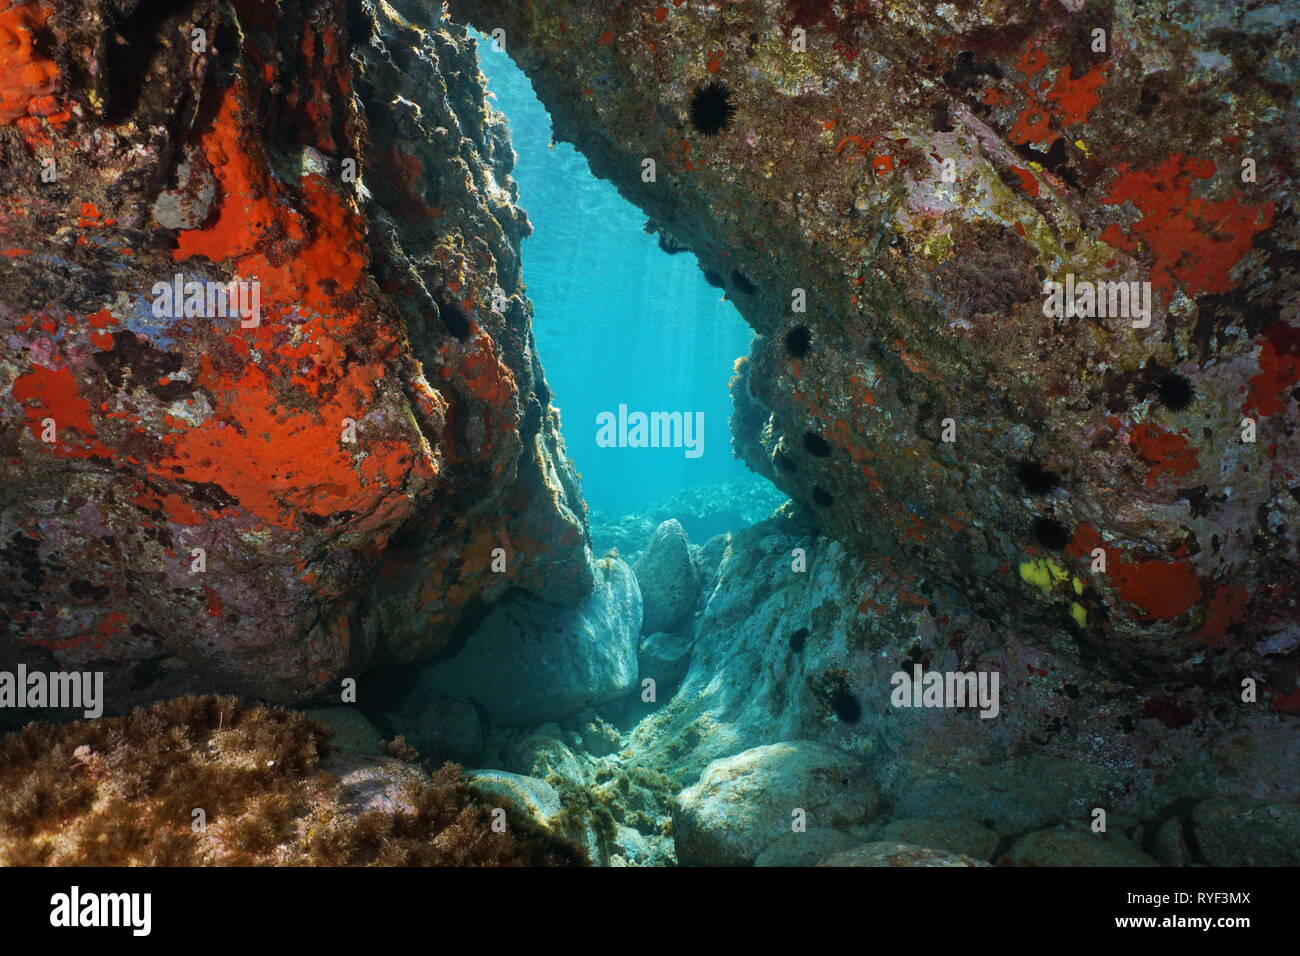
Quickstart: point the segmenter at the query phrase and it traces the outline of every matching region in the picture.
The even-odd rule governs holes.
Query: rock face
[[[554,605],[521,591],[512,592],[488,612],[457,656],[424,666],[411,698],[418,700],[444,696],[469,697],[486,710],[493,725],[531,727],[616,698],[633,688],[637,675],[637,642],[641,627],[641,598],[634,575],[622,560],[602,559],[596,563],[596,583],[590,595],[573,607]]]
[[[406,662],[442,650],[467,608],[522,587],[561,601],[577,601],[592,585],[583,505],[535,352],[517,250],[530,227],[516,203],[505,123],[487,105],[471,39],[429,6],[404,0],[376,6],[327,2],[146,4],[0,2],[0,28],[19,60],[0,63],[0,340],[0,664],[106,670],[110,709],[192,687],[230,689],[282,702],[309,699],[372,664]],[[223,298],[233,287],[243,312]]]
[[[1171,677],[1211,684],[1223,659],[1252,670],[1267,695],[1297,708],[1295,654],[1275,654],[1269,639],[1295,622],[1294,577],[1300,456],[1294,439],[1300,348],[1295,195],[1287,132],[1297,122],[1288,30],[1297,12],[1239,19],[1221,5],[924,3],[905,5],[758,0],[651,7],[572,0],[451,0],[451,10],[486,29],[500,28],[554,118],[556,138],[573,142],[676,247],[690,248],[759,334],[736,386],[735,445],[747,462],[809,508],[858,555],[905,554],[931,579],[958,588],[1033,644],[1064,628],[1095,666],[1154,685]],[[1124,309],[1117,286],[1069,314],[1054,309],[1047,283],[1137,283],[1133,309]]]
[[[643,633],[648,634],[663,631],[672,631],[694,604],[699,592],[699,576],[691,555],[686,534],[678,520],[671,519],[664,522],[656,529],[644,554],[639,558],[634,567],[644,600]]]
[[[1121,776],[1093,760],[1036,754],[1015,758],[990,766],[939,767],[921,771],[898,790],[893,807],[896,815],[964,818],[979,821],[1001,833],[1015,833],[1043,827],[1063,817],[1085,819],[1093,806],[1106,805],[1122,791]]]
[[[840,828],[868,822],[879,807],[879,797],[861,762],[848,753],[811,741],[789,741],[758,747],[708,765],[697,783],[679,793],[673,809],[673,827],[679,861],[686,865],[741,866],[751,865],[773,841],[792,831],[795,810],[805,811],[807,828]]]

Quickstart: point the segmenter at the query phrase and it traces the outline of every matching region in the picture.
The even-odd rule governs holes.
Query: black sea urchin
[[[793,357],[802,359],[807,356],[811,346],[812,335],[808,327],[800,324],[786,333],[785,342],[789,354]]]
[[[1176,373],[1172,373],[1163,377],[1156,382],[1154,387],[1160,404],[1172,411],[1180,411],[1189,407],[1195,396],[1195,389],[1191,382],[1183,375]]]
[[[725,86],[715,80],[696,89],[692,97],[690,108],[690,121],[696,131],[707,136],[716,136],[729,126],[736,112],[736,108],[731,102],[731,91]]]
[[[1063,550],[1072,538],[1068,530],[1061,522],[1051,518],[1039,517],[1033,520],[1033,531],[1037,540],[1042,546],[1054,550]]]

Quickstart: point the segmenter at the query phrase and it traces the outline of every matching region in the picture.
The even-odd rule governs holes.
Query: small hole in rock
[[[802,652],[805,646],[806,640],[810,633],[809,628],[799,628],[790,635],[789,641],[789,645],[792,651],[796,653]]]
[[[833,447],[820,436],[812,432],[806,432],[803,438],[803,444],[808,453],[817,457],[827,457],[831,455]]]
[[[741,292],[747,295],[753,295],[758,289],[744,274],[737,270],[733,270],[731,274],[732,284]]]
[[[438,304],[440,317],[448,331],[458,339],[465,340],[470,332],[470,321],[461,306],[450,297],[440,299]]]
[[[1070,533],[1062,523],[1054,519],[1042,517],[1034,518],[1033,527],[1034,535],[1038,542],[1045,547],[1054,550],[1060,550],[1066,547],[1070,540]]]
[[[840,686],[833,691],[831,697],[831,704],[840,720],[846,723],[856,723],[860,720],[862,713],[861,705],[846,687]]]
[[[1016,476],[1023,489],[1034,495],[1045,495],[1059,486],[1059,476],[1056,472],[1046,469],[1037,461],[1026,460],[1019,463],[1016,470]]]

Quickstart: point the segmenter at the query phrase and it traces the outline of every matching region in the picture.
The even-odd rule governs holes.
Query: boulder
[[[378,811],[389,813],[397,811],[414,812],[408,788],[412,783],[427,779],[427,774],[417,765],[387,756],[371,756],[348,752],[343,752],[326,757],[319,766],[337,781],[341,800],[356,813]]]
[[[893,811],[900,816],[961,818],[975,821],[1007,835],[1044,827],[1062,818],[1084,818],[1092,808],[1105,805],[1118,789],[1113,771],[1089,762],[1033,754],[998,764],[941,770],[915,779],[897,797]]]
[[[988,863],[959,854],[903,843],[883,841],[864,844],[852,849],[833,854],[820,862],[819,866],[840,867],[986,867]]]
[[[767,846],[754,862],[755,867],[788,867],[815,866],[822,860],[831,855],[858,845],[861,840],[844,831],[828,828],[816,828],[801,832],[787,832],[778,837]]]
[[[1166,866],[1186,866],[1192,862],[1191,852],[1187,844],[1185,828],[1181,818],[1172,817],[1160,826],[1154,839],[1153,854],[1158,861]]]
[[[711,591],[717,582],[719,568],[732,539],[732,534],[721,534],[710,538],[701,546],[694,550],[693,556],[700,571],[701,585],[706,594]]]
[[[459,696],[472,698],[486,711],[493,726],[519,727],[537,725],[616,698],[634,687],[637,667],[637,642],[641,627],[641,598],[636,579],[626,564],[617,558],[596,561],[595,587],[587,597],[571,607],[555,605],[522,591],[511,592],[485,615],[459,654],[423,667],[413,697]]]
[[[862,763],[844,751],[804,739],[762,746],[710,763],[696,784],[682,791],[674,802],[672,817],[679,862],[689,865],[750,866],[775,839],[790,832],[796,809],[805,811],[807,829],[845,827],[869,821],[879,806],[879,796]]]
[[[495,801],[512,807],[537,824],[544,826],[550,825],[563,809],[558,792],[546,781],[538,778],[496,770],[472,770],[465,774],[466,782],[489,802]]]
[[[551,783],[541,778],[495,770],[474,770],[467,773],[465,778],[471,789],[487,803],[512,809],[550,836],[570,841],[584,851],[589,862],[600,865],[609,864],[608,840],[602,838],[591,816],[568,812],[565,800]]]
[[[652,858],[653,850],[650,844],[642,834],[634,828],[628,827],[621,824],[616,824],[613,845],[613,851],[619,859],[611,860],[611,865],[645,865]]]
[[[493,742],[497,744],[499,760],[493,766],[519,774],[547,779],[559,778],[569,781],[584,789],[590,781],[586,768],[586,751],[574,747],[572,741],[576,739],[572,732],[565,732],[556,723],[547,723],[522,733],[505,732],[494,736]]]
[[[1191,816],[1196,845],[1204,862],[1214,866],[1300,866],[1300,803],[1270,803],[1242,798],[1212,798],[1199,803],[1193,810]]]
[[[381,734],[361,712],[354,707],[343,706],[312,708],[303,711],[305,716],[327,727],[333,733],[329,743],[335,750],[347,753],[381,756]]]
[[[962,855],[985,861],[991,859],[997,849],[999,838],[997,833],[971,820],[944,818],[905,818],[892,820],[877,830],[874,835],[877,841],[917,845]]]
[[[691,555],[686,534],[677,519],[669,519],[657,527],[645,552],[637,561],[634,568],[644,601],[644,614],[642,633],[649,634],[660,631],[671,631],[694,605],[699,592],[699,574]]]
[[[652,678],[656,683],[656,691],[660,701],[666,699],[658,692],[674,687],[680,682],[688,667],[693,639],[688,635],[676,635],[665,632],[657,632],[641,638],[638,660],[639,679]]]
[[[616,752],[621,748],[622,739],[618,729],[598,715],[594,715],[589,719],[583,722],[578,730],[584,749],[593,756],[598,757],[606,756]]]
[[[1012,846],[1007,856],[1008,862],[1020,866],[1110,867],[1147,867],[1160,866],[1159,862],[1143,852],[1121,836],[1111,833],[1095,833],[1085,828],[1061,826],[1029,833],[1018,839]]]
[[[474,765],[482,751],[484,742],[484,731],[478,711],[471,700],[465,697],[439,696],[423,703],[413,721],[413,742],[425,757],[434,761],[450,760],[467,765]]]

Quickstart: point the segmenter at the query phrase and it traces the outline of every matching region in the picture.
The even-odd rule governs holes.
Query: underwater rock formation
[[[304,703],[379,665],[406,698],[365,697],[376,723],[402,731],[390,744],[355,710],[316,710],[338,741],[301,715],[219,697],[182,698],[114,719],[28,728],[0,740],[0,863],[475,863],[898,866],[1071,865],[1300,865],[1300,593],[1296,593],[1300,331],[1292,159],[1297,11],[1264,4],[1241,17],[1205,0],[1021,5],[774,0],[631,5],[575,0],[450,0],[453,12],[503,36],[571,142],[648,215],[666,250],[689,250],[760,335],[732,379],[734,445],[755,479],[690,490],[599,529],[618,554],[592,561],[586,510],[534,344],[519,251],[530,226],[518,203],[507,124],[489,105],[470,34],[426,0],[0,1],[0,664],[107,671],[109,709],[201,688]],[[891,693],[900,674],[998,679],[991,699],[956,703]],[[457,758],[476,769],[422,769],[407,739],[428,759]],[[505,835],[486,826],[498,804],[513,814]]]
[[[1216,3],[846,3],[745,0],[720,4],[609,4],[578,0],[450,0],[453,13],[503,35],[554,119],[556,138],[569,142],[717,279],[760,337],[737,385],[736,446],[748,463],[810,509],[859,556],[888,553],[961,592],[1037,646],[1067,641],[1115,676],[1153,686],[1171,678],[1207,685],[1252,675],[1279,707],[1296,708],[1297,386],[1300,381],[1295,195],[1291,179],[1296,77],[1287,34],[1298,12],[1272,4],[1243,17]],[[1132,308],[1124,308],[1117,285],[1067,313],[1051,296],[1087,283],[1134,283]]]
[[[655,681],[657,698],[677,685],[685,674],[689,661],[693,638],[686,634],[674,634],[663,632],[657,632],[641,637],[638,656],[638,672],[641,679],[649,678]]]
[[[765,478],[751,474],[746,477],[690,487],[651,504],[640,513],[624,515],[617,518],[608,517],[593,508],[589,515],[593,549],[600,554],[612,547],[628,561],[644,550],[653,532],[665,521],[672,519],[680,524],[691,541],[703,542],[717,535],[737,531],[767,518],[788,499]]]
[[[698,573],[690,551],[686,534],[678,520],[671,519],[658,526],[644,552],[633,566],[644,601],[643,633],[647,635],[662,631],[672,632],[695,603],[699,590]]]
[[[847,829],[868,823],[879,809],[879,796],[862,761],[847,753],[812,741],[795,740],[765,745],[711,763],[701,775],[699,781],[679,794],[673,808],[674,837],[679,862],[687,865],[750,866],[775,839],[791,831],[792,815],[802,813],[807,827]]]
[[[595,563],[596,582],[590,594],[574,606],[559,606],[522,591],[511,592],[490,609],[456,655],[422,666],[412,696],[415,701],[450,695],[470,698],[486,712],[493,726],[535,726],[611,700],[630,691],[637,677],[637,652],[642,619],[642,601],[636,578],[623,561],[606,557]]]
[[[1006,862],[1019,866],[1102,866],[1151,867],[1160,865],[1157,861],[1143,852],[1121,835],[1108,834],[1101,839],[1082,824],[1034,831],[1016,841],[1007,853]]]
[[[0,488],[0,663],[107,670],[109,707],[197,688],[231,690],[279,701],[308,700],[369,665],[407,662],[442,650],[466,610],[522,587],[562,602],[581,599],[592,583],[583,504],[535,351],[519,268],[518,242],[530,230],[509,175],[514,161],[503,119],[488,107],[468,34],[422,3],[260,2],[161,4],[0,0],[0,178]]]
[[[447,760],[472,766],[481,754],[484,741],[484,726],[478,707],[469,698],[438,696],[431,698],[418,697],[411,699],[415,713],[406,712],[394,717],[393,722],[400,727],[423,756],[434,761]],[[412,728],[408,734],[404,729],[408,727]]]
[[[801,832],[786,832],[768,844],[755,860],[753,865],[759,867],[779,867],[814,866],[824,859],[834,854],[860,845],[860,839],[845,831],[827,828],[814,828]]]
[[[993,857],[1000,841],[996,832],[973,821],[943,817],[928,818],[897,818],[890,821],[873,834],[873,838],[878,841],[903,843],[951,852],[987,861]]]
[[[585,861],[578,847],[535,830],[524,815],[515,815],[503,832],[493,828],[491,812],[498,804],[468,788],[452,764],[431,776],[409,764],[344,752],[330,755],[330,731],[298,713],[219,697],[182,697],[135,710],[128,716],[55,725],[33,724],[0,738],[0,865],[574,865]]]
[[[1198,851],[1209,864],[1217,866],[1300,866],[1300,803],[1295,802],[1283,804],[1236,798],[1218,798],[1201,802],[1193,811],[1189,831],[1195,835]]]
[[[1070,821],[1088,823],[1096,807],[1107,811],[1114,835],[1149,857],[1163,844],[1175,844],[1165,856],[1175,862],[1210,862],[1210,848],[1231,847],[1230,827],[1245,841],[1239,814],[1214,812],[1218,800],[1241,801],[1269,839],[1249,841],[1260,859],[1300,861],[1300,731],[1293,716],[1262,701],[1247,704],[1233,689],[1151,688],[1118,682],[1081,662],[1070,646],[1046,650],[975,613],[964,595],[936,581],[900,570],[887,554],[866,563],[796,514],[788,512],[730,538],[691,634],[694,639],[689,668],[675,696],[628,732],[627,760],[668,775],[684,793],[704,784],[716,764],[778,741],[807,740],[850,756],[881,794],[883,810],[864,827],[837,828],[859,838],[921,844],[992,859],[995,846]],[[928,672],[996,672],[1000,677],[997,719],[982,718],[980,707],[895,706],[893,677],[919,667]],[[1192,835],[1198,856],[1179,859],[1171,823]],[[792,552],[806,553],[806,571],[788,574]],[[790,792],[779,817],[788,831],[790,811],[800,805]],[[678,829],[678,854],[685,861],[690,854]],[[775,848],[781,855],[798,852],[794,844]],[[755,845],[749,859],[760,857],[767,847]]]

